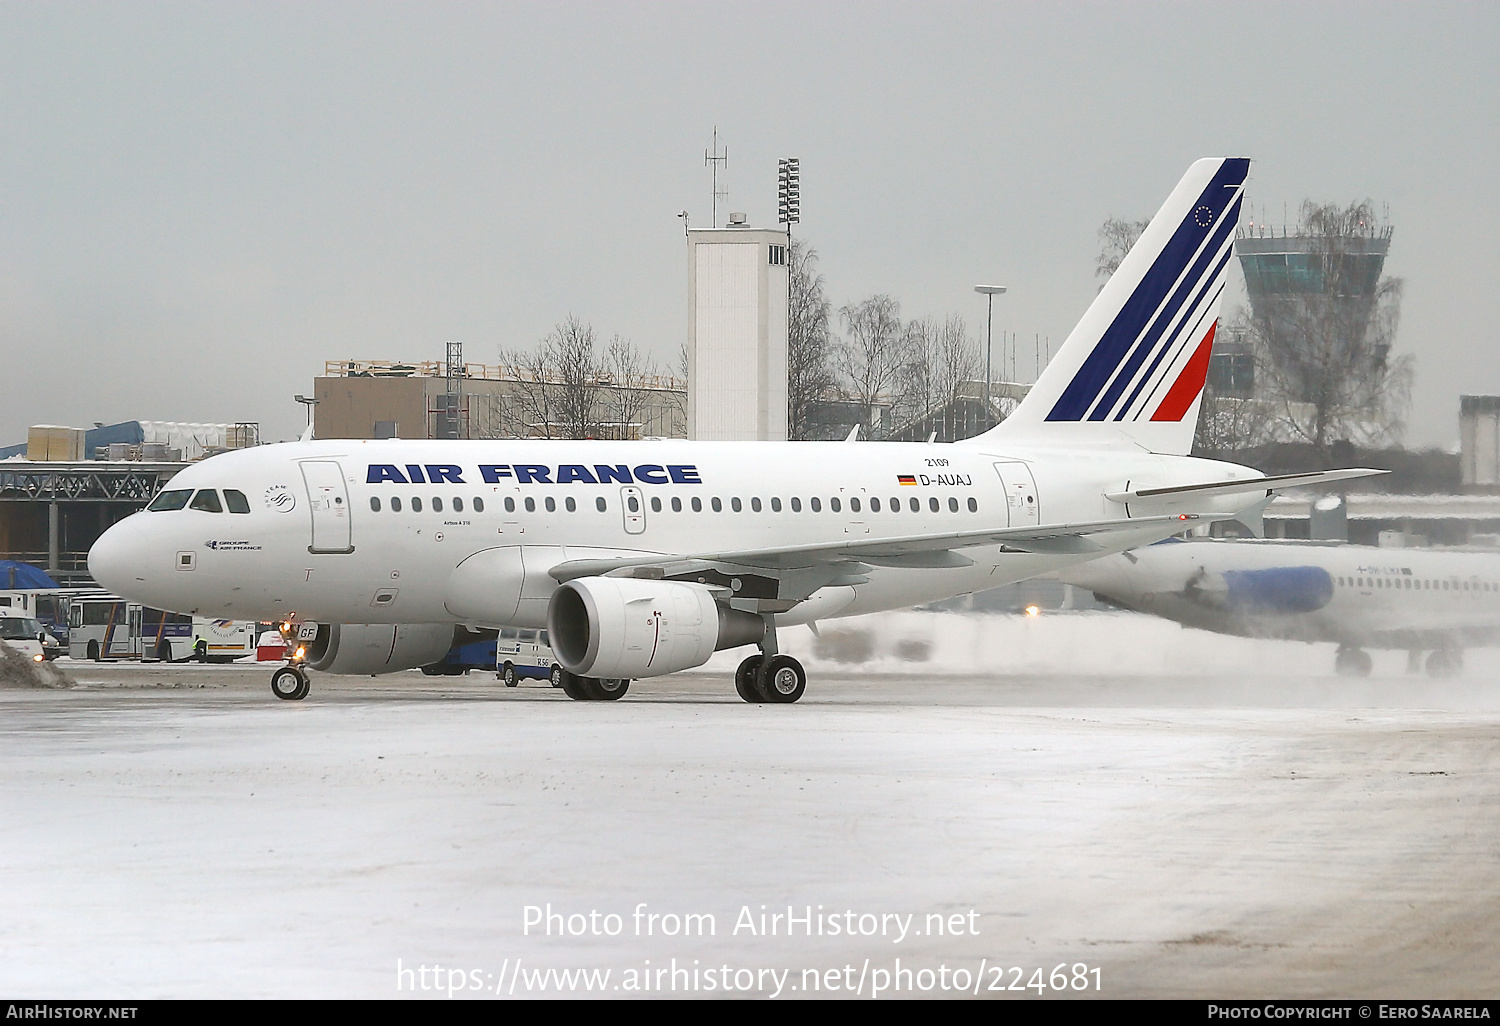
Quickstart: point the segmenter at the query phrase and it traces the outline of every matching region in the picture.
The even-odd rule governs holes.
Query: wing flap
[[[919,568],[948,568],[970,565],[973,561],[951,550],[998,544],[1014,551],[1060,554],[1103,552],[1106,548],[1089,539],[1094,536],[1126,532],[1155,536],[1153,541],[1185,529],[1201,518],[1192,514],[1166,515],[1037,527],[983,529],[887,539],[875,539],[749,550],[708,552],[684,555],[634,556],[611,559],[568,560],[552,568],[549,575],[560,582],[641,567],[660,567],[672,574],[673,567],[709,564],[725,564],[779,571],[854,560],[880,565]]]

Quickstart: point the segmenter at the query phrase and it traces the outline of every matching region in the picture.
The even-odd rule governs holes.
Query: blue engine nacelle
[[[1255,570],[1226,571],[1221,574],[1226,587],[1225,606],[1230,612],[1244,614],[1292,614],[1313,612],[1327,605],[1333,597],[1334,586],[1332,577],[1324,568],[1313,566],[1294,566]]]

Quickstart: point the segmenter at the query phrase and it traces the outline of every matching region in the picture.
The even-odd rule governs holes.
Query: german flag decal
[[[906,486],[916,486],[917,482],[916,477],[912,475],[899,474],[901,475],[897,475],[899,485]]]

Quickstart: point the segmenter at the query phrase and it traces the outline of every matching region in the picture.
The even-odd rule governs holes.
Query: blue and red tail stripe
[[[1138,419],[1143,411],[1135,403],[1145,390],[1148,401],[1161,385],[1156,376],[1170,374],[1184,348],[1199,336],[1197,324],[1218,298],[1218,289],[1232,249],[1232,234],[1238,221],[1244,180],[1250,163],[1246,158],[1225,159],[1099,340],[1045,417],[1047,421],[1093,421]],[[1165,399],[1150,418],[1156,421],[1167,406]],[[1148,371],[1137,380],[1137,371],[1150,360]],[[1123,404],[1120,399],[1134,382],[1135,386]],[[1179,370],[1176,381],[1192,380]],[[1201,342],[1189,363],[1197,363]],[[1176,398],[1176,382],[1167,394]]]

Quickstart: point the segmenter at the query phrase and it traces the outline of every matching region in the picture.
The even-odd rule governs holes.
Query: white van
[[[516,687],[522,678],[547,679],[555,687],[561,687],[561,668],[555,661],[546,630],[515,628],[500,629],[496,644],[496,663],[497,675],[507,687]]]
[[[6,610],[0,608],[0,642],[17,651],[36,662],[42,662],[44,658],[43,640],[44,629],[36,619],[28,617],[8,614]]]

